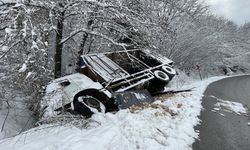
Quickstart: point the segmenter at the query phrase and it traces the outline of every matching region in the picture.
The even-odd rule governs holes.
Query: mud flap
[[[125,109],[130,107],[130,106],[142,103],[152,103],[154,100],[151,95],[147,90],[140,90],[138,91],[130,91],[118,92],[114,94],[115,103],[116,103],[119,109]]]

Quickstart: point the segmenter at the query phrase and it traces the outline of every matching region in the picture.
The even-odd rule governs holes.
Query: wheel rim
[[[167,78],[166,77],[165,74],[164,74],[161,72],[159,72],[158,75],[163,79]]]
[[[100,106],[99,100],[98,102],[97,100],[92,98],[91,98],[89,98],[84,101],[88,106],[98,109],[97,108],[101,107]]]
[[[95,109],[99,112],[103,112],[103,114],[106,110],[104,109],[106,109],[104,105],[97,99],[91,96],[83,96],[82,98],[81,96],[81,101],[79,102],[81,102],[93,112],[95,112],[94,109]]]

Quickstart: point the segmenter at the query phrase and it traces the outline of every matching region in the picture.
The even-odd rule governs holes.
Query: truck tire
[[[87,118],[91,117],[94,113],[87,107],[82,103],[78,101],[75,101],[74,104],[74,108],[72,112],[70,113],[75,114],[79,114]]]
[[[82,99],[82,103],[87,107],[91,109],[95,109],[99,112],[105,113],[106,109],[103,103],[100,102],[97,98],[90,96],[83,96]]]
[[[157,71],[154,71],[154,76],[155,74],[156,79],[164,83],[168,83],[170,79],[168,75],[164,72],[159,70],[155,70]]]
[[[172,79],[176,74],[176,73],[175,69],[172,68],[168,66],[162,66],[162,70],[167,74],[170,80],[172,80]]]
[[[92,114],[99,112],[105,113],[106,109],[106,107],[96,98],[92,96],[86,95],[82,96],[80,96],[78,97],[76,102],[74,104],[74,110],[81,114],[82,115],[88,118],[92,116]]]

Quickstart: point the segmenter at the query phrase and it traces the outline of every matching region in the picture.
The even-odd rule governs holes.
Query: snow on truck
[[[164,89],[164,86],[175,76],[176,72],[173,68],[173,61],[156,53],[153,53],[148,50],[129,50],[125,51],[107,52],[105,53],[89,54],[81,56],[79,63],[81,67],[77,73],[59,78],[54,80],[47,86],[44,100],[41,107],[45,107],[45,115],[51,115],[56,113],[60,113],[64,110],[70,112],[81,114],[85,116],[90,116],[96,112],[107,112],[127,108],[134,104],[145,102],[152,102],[152,98],[149,93],[155,92]]]

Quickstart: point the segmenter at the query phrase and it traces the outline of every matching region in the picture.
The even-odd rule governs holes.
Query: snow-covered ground
[[[47,150],[77,150],[81,149],[96,150],[130,150],[137,149],[150,150],[159,149],[180,150],[192,149],[191,146],[199,134],[194,128],[200,121],[198,117],[202,108],[201,103],[201,99],[208,84],[224,77],[215,77],[183,86],[180,81],[183,80],[177,77],[175,84],[171,87],[182,89],[195,88],[190,92],[176,94],[167,99],[160,97],[152,104],[143,109],[133,110],[122,110],[114,114],[110,113],[98,113],[92,116],[92,118],[84,122],[84,128],[82,128],[68,124],[58,124],[42,125],[25,132],[13,138],[5,139],[0,142],[1,149],[8,150],[12,149],[19,150],[29,150],[27,149],[38,150],[42,149]]]
[[[13,92],[14,94],[14,91],[8,89],[9,93],[6,94],[4,99],[0,98],[1,103],[0,106],[0,139],[1,139],[13,136],[18,134],[21,132],[31,128],[33,126],[34,120],[33,115],[32,117],[32,112],[27,109],[24,103],[24,99],[26,99],[29,97],[26,97],[20,93],[19,94],[16,90],[15,93],[17,95],[10,94]]]

